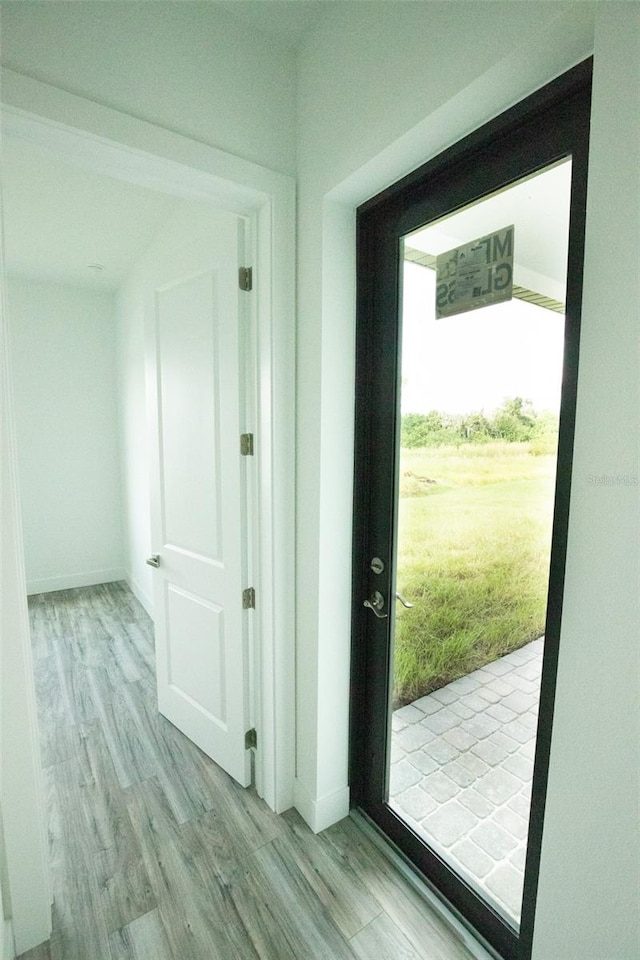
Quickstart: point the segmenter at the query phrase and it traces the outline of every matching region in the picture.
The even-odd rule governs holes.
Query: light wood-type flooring
[[[152,622],[124,584],[115,583],[30,597],[30,609],[53,887],[53,933],[50,943],[23,955],[32,960],[405,960],[470,960],[471,954],[350,818],[315,836],[294,810],[276,817],[251,789],[243,790],[156,711]]]

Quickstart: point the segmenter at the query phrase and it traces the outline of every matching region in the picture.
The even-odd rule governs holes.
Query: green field
[[[529,444],[499,442],[402,451],[399,522],[398,591],[415,605],[410,611],[397,605],[394,663],[394,699],[397,704],[408,703],[544,634],[556,455],[533,455]]]

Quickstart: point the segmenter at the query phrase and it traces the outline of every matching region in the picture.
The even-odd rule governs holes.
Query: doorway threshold
[[[411,862],[402,852],[378,827],[365,813],[358,809],[352,809],[349,816],[357,826],[387,859],[401,876],[449,928],[454,936],[458,939],[476,960],[504,960],[501,956],[465,919],[422,874],[417,871]]]

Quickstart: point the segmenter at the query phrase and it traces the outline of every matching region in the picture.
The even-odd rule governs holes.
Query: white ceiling
[[[3,142],[2,171],[6,268],[10,273],[102,289],[115,289],[122,283],[133,262],[139,257],[179,202],[176,198],[154,190],[110,178],[64,162],[54,154],[7,136]],[[102,265],[102,271],[91,269],[90,264]]]
[[[304,37],[327,13],[331,8],[343,5],[345,0],[334,0],[216,0],[216,6],[220,8],[253,30],[275,37],[286,46],[294,49],[299,46]]]
[[[115,289],[121,284],[131,265],[142,253],[178,203],[178,199],[156,191],[103,176],[65,162],[53,153],[5,136],[2,147],[3,216],[5,235],[5,260],[8,271],[16,274],[101,289]],[[304,36],[334,7],[343,3],[330,0],[211,0],[248,30],[263,34],[292,49],[298,46]],[[101,272],[90,268],[90,264],[101,264]]]
[[[306,34],[333,8],[354,2],[363,2],[363,0],[200,0],[220,9],[252,31],[278,40],[283,46],[293,49],[298,47]],[[195,0],[170,0],[174,2],[191,3]],[[404,2],[404,0],[378,0],[378,2]],[[101,0],[105,2],[121,3],[123,0]],[[129,2],[140,2],[140,0],[129,0]]]

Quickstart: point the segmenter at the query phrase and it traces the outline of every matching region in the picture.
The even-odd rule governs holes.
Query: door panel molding
[[[243,787],[251,783],[251,756],[245,746],[245,733],[252,727],[249,642],[252,617],[242,610],[242,590],[254,577],[253,564],[246,559],[255,555],[256,525],[248,525],[239,438],[250,411],[244,410],[244,366],[253,361],[242,348],[238,270],[245,218],[201,202],[189,202],[170,216],[138,265],[140,288],[145,301],[147,397],[152,468],[150,472],[152,549],[160,559],[153,580],[159,710]]]

